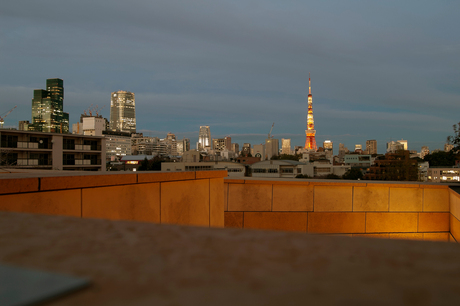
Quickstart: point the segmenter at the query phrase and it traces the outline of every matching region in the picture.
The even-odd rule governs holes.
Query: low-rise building
[[[265,160],[252,164],[250,167],[251,177],[262,177],[293,178],[302,173],[302,168],[305,164],[297,161],[291,160]]]
[[[302,174],[309,176],[307,177],[312,177],[321,178],[331,174],[336,175],[340,177],[344,175],[351,167],[348,165],[336,165],[332,164],[327,160],[320,160],[309,163],[302,167]]]
[[[91,171],[106,171],[105,153],[106,149],[104,137],[64,134],[10,130],[0,130],[1,144],[0,142],[1,165],[21,168],[32,169],[66,170]]]
[[[216,170],[227,170],[229,177],[245,177],[245,166],[238,163],[230,162],[163,162],[161,165],[161,171],[193,171]]]
[[[375,158],[374,159],[371,155],[353,154],[348,154],[344,156],[344,164],[356,168],[366,169],[370,167],[373,163]]]
[[[137,171],[143,161],[146,159],[149,161],[153,159],[156,155],[157,154],[152,154],[154,155],[130,155],[124,156],[121,158],[119,163],[112,163],[113,167],[120,171]]]
[[[427,171],[427,181],[430,182],[440,182],[447,183],[456,182],[460,182],[460,168],[456,167],[430,167]]]
[[[105,131],[104,136],[106,139],[106,161],[115,161],[119,159],[124,156],[131,155],[131,137],[129,133]]]
[[[241,156],[236,159],[237,164],[238,163],[240,163],[246,165],[250,165],[261,161],[261,157],[249,157]]]
[[[404,181],[415,181],[419,180],[419,171],[418,160],[410,158],[410,152],[406,150],[399,150],[394,153],[386,153],[385,156],[380,156],[374,160],[374,164],[370,167],[368,172],[365,174],[364,179],[369,180],[381,180]]]
[[[419,171],[419,180],[422,181],[426,182],[428,177],[429,162],[420,162],[418,163]]]

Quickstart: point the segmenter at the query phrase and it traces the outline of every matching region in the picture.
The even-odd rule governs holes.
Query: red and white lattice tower
[[[311,84],[310,73],[309,75],[309,86],[308,103],[307,124],[307,130],[305,130],[306,134],[306,140],[305,147],[304,149],[316,151],[317,149],[315,137],[316,131],[314,128],[313,110],[312,105],[312,101]]]

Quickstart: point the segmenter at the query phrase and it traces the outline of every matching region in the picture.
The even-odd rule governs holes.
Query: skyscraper
[[[317,150],[316,141],[315,137],[316,131],[314,128],[313,110],[312,105],[311,83],[310,74],[309,77],[309,87],[308,104],[307,123],[306,138],[305,149],[310,150],[316,151]]]
[[[401,139],[401,140],[396,141],[404,145],[404,150],[408,150],[408,141],[406,140]]]
[[[40,89],[34,90],[34,96],[32,100],[32,120],[28,130],[35,131],[57,133],[69,133],[69,114],[64,112],[63,111],[64,90],[63,85],[63,79],[54,78],[54,79],[46,79],[46,90]]]
[[[387,153],[394,153],[399,150],[404,150],[404,144],[395,141],[391,141],[387,143]]]
[[[232,150],[231,141],[231,137],[227,136],[223,138],[212,139],[212,149],[216,151],[220,151],[227,150],[231,151]]]
[[[366,153],[371,155],[373,154],[377,154],[377,141],[375,140],[367,140],[366,143]]]
[[[265,143],[265,159],[271,160],[270,159],[274,156],[278,156],[279,154],[279,141],[278,139],[268,138]]]
[[[290,155],[291,153],[291,139],[286,139],[282,138],[281,140],[282,146],[281,144],[282,150],[282,152],[280,153]]]
[[[237,143],[232,143],[231,147],[233,152],[236,152],[234,153],[239,154],[239,144]]]
[[[326,158],[331,158],[333,155],[333,142],[330,140],[326,140],[323,142],[323,146],[325,153],[326,151]]]
[[[197,144],[197,150],[201,151],[206,149],[208,147],[209,150],[211,147],[211,138],[210,127],[208,126],[200,126],[198,143]]]
[[[134,93],[129,92],[125,91],[116,91],[111,94],[110,124],[110,130],[118,132],[136,133],[135,101],[135,97]]]

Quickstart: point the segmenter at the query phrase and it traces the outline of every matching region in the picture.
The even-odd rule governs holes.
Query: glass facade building
[[[28,128],[30,131],[34,131],[56,133],[69,133],[69,114],[63,111],[64,92],[63,81],[64,80],[56,78],[54,79],[47,79],[46,84],[46,90],[40,89],[34,90],[34,96],[32,100],[32,121]]]
[[[118,91],[116,92],[112,92],[111,97],[110,122],[109,126],[111,131],[120,132],[136,133],[135,101],[135,97],[134,93],[129,92],[125,91]]]
[[[210,127],[208,126],[200,126],[199,133],[198,141],[197,146],[197,150],[202,151],[206,149],[207,148],[211,149],[211,138]]]

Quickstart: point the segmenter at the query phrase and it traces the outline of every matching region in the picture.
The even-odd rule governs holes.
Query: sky
[[[409,149],[419,151],[424,144],[431,149],[442,149],[447,137],[453,134],[452,126],[459,122],[460,82],[460,1],[392,1],[345,1],[197,0],[191,1],[101,0],[58,1],[54,0],[7,0],[2,3],[0,11],[0,115],[17,105],[16,109],[5,118],[5,127],[17,127],[19,120],[31,120],[31,101],[34,89],[44,89],[48,78],[64,79],[64,110],[70,114],[70,124],[78,122],[81,113],[92,105],[105,106],[100,113],[109,120],[110,93],[119,90],[135,92],[137,131],[148,135],[164,138],[168,132],[175,133],[178,138],[189,137],[193,148],[198,138],[199,125],[210,125],[212,138],[232,137],[232,142],[258,144],[264,143],[274,122],[272,134],[275,138],[290,138],[292,147],[305,145],[308,81],[310,72],[317,145],[321,147],[324,140],[332,140],[336,153],[341,142],[350,149],[371,139],[377,139],[379,153],[384,153],[386,142],[407,139]]]

